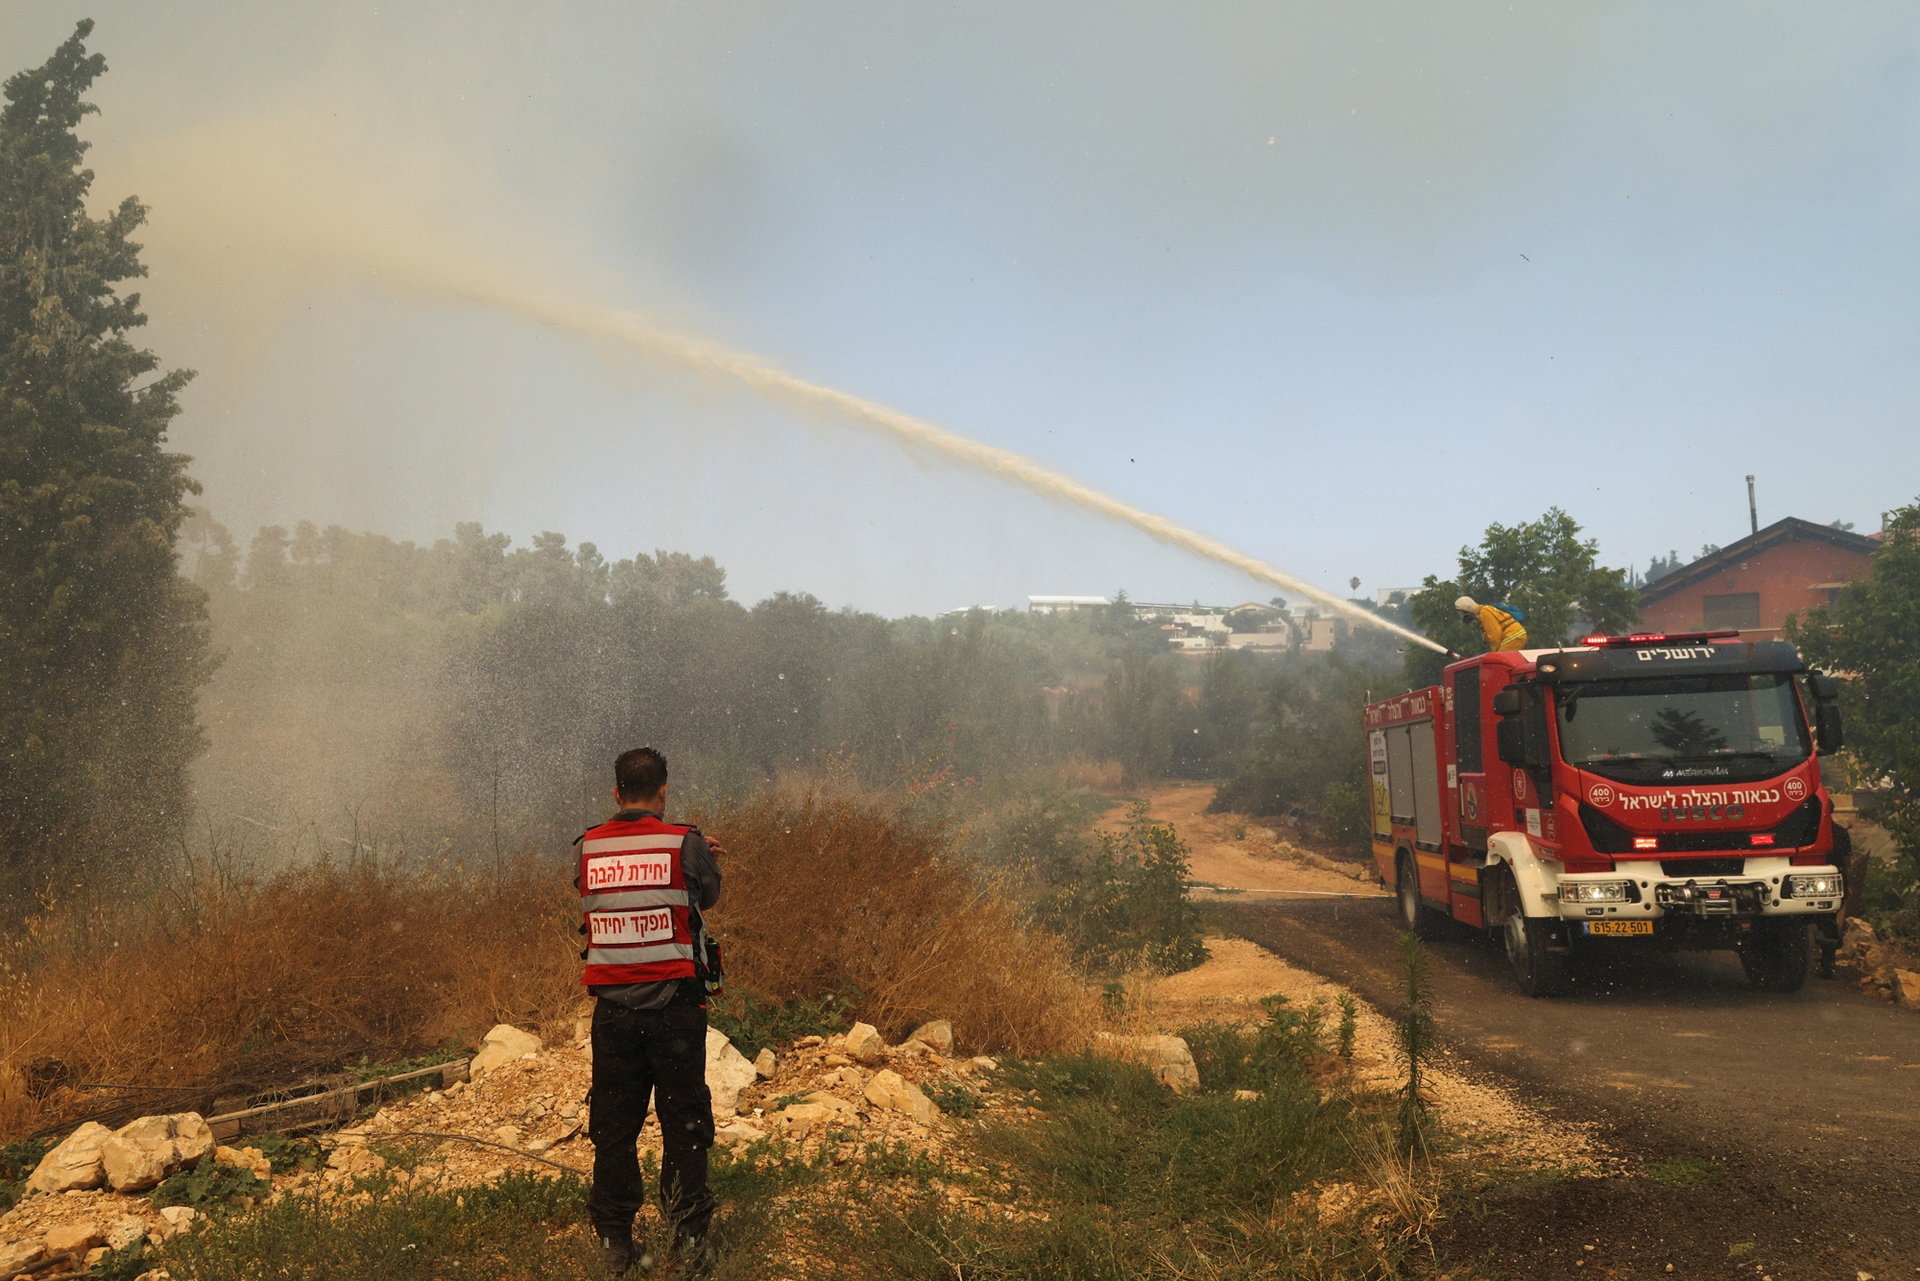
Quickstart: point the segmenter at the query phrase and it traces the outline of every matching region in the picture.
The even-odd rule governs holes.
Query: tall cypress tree
[[[203,744],[194,717],[194,695],[211,671],[204,596],[177,574],[172,543],[198,485],[186,474],[187,458],[164,451],[167,430],[189,370],[148,378],[159,361],[126,337],[145,322],[138,293],[118,294],[115,285],[147,274],[129,237],[144,220],[145,208],[130,196],[103,219],[88,217],[84,202],[93,180],[76,128],[96,108],[81,97],[106,69],[103,56],[85,52],[92,21],[83,21],[45,64],[7,79],[0,116],[0,867],[17,874],[92,864],[118,867],[161,846],[183,823],[188,797],[187,765]]]

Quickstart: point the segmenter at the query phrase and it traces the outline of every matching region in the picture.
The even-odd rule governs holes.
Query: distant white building
[[[1277,650],[1286,650],[1290,648],[1292,639],[1290,630],[1283,628],[1279,630],[1232,634],[1228,639],[1229,647],[1235,649]]]
[[[1425,589],[1419,587],[1379,588],[1376,593],[1376,606],[1382,608],[1386,607],[1394,595],[1398,594],[1405,600],[1409,601]]]
[[[1191,612],[1184,611],[1172,614],[1172,621],[1179,626],[1210,632],[1216,632],[1224,634],[1231,631],[1225,615],[1209,613],[1196,614]]]
[[[1047,614],[1068,613],[1108,606],[1111,602],[1105,596],[1074,596],[1028,595],[1029,613],[1043,613]]]

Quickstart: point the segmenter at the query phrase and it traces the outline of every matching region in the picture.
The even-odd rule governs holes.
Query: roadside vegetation
[[[1005,1056],[977,1087],[1007,1105],[978,1120],[951,1112],[949,1138],[937,1153],[877,1144],[855,1161],[769,1142],[713,1154],[713,1182],[722,1202],[719,1277],[1055,1277],[1382,1278],[1399,1275],[1430,1209],[1431,1196],[1408,1195],[1410,1171],[1392,1152],[1393,1099],[1351,1089],[1326,1019],[1275,1000],[1252,1026],[1187,1028],[1199,1054],[1200,1089],[1173,1094],[1145,1068],[1081,1053],[1033,1059]],[[389,1168],[326,1194],[292,1194],[257,1208],[208,1207],[220,1224],[163,1245],[140,1264],[207,1281],[345,1275],[500,1278],[599,1276],[591,1237],[581,1223],[586,1186],[572,1175],[510,1175],[482,1188],[445,1189],[412,1177],[423,1151],[383,1145]],[[640,1278],[672,1275],[658,1226],[649,1214],[639,1228]],[[1315,1188],[1330,1181],[1365,1193],[1326,1201]]]
[[[1920,945],[1920,640],[1920,502],[1891,512],[1881,547],[1873,554],[1870,574],[1843,587],[1830,607],[1791,621],[1787,632],[1814,666],[1833,674],[1839,683],[1847,747],[1841,758],[1845,779],[1865,801],[1861,815],[1887,829],[1899,853],[1896,862],[1872,864],[1866,888],[1865,914],[1878,930],[1911,946]]]

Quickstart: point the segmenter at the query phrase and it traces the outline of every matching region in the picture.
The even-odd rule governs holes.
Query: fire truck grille
[[[1731,858],[1671,859],[1661,860],[1662,874],[1671,877],[1699,878],[1736,876],[1744,874],[1744,858]]]
[[[1755,832],[1750,829],[1735,829],[1709,825],[1696,830],[1664,830],[1653,834],[1657,839],[1656,852],[1664,854],[1720,851],[1748,847]],[[1587,804],[1579,806],[1579,819],[1596,853],[1612,856],[1636,854],[1634,841],[1637,834]],[[1817,837],[1821,812],[1818,797],[1810,797],[1770,830],[1774,839],[1767,843],[1772,849],[1782,851],[1811,844]],[[1701,866],[1701,860],[1687,860],[1679,865],[1691,868]],[[1735,865],[1733,874],[1738,873],[1740,858],[1717,860]]]

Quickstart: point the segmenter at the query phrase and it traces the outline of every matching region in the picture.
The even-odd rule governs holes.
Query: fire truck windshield
[[[1568,763],[1630,784],[1690,780],[1751,781],[1776,775],[1809,757],[1808,735],[1789,674],[1766,673],[1615,680],[1559,687],[1556,698],[1561,757]]]

